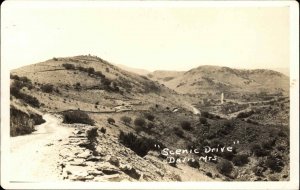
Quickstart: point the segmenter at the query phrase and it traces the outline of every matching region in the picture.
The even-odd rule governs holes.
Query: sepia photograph
[[[73,189],[126,188],[135,189],[155,188],[258,189],[299,189],[299,80],[299,20],[298,3],[294,1],[245,2],[205,1],[109,1],[29,1],[5,1],[1,6],[1,186],[6,189],[37,188],[66,188]]]

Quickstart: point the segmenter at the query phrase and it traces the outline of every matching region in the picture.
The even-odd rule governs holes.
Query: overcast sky
[[[289,66],[289,7],[275,7],[271,8],[263,7],[240,8],[184,7],[147,7],[139,8],[129,7],[73,6],[62,6],[57,1],[51,4],[42,4],[42,6],[34,6],[34,4],[12,3],[6,3],[1,8],[2,56],[1,54],[2,64],[8,64],[10,69],[47,60],[54,57],[61,57],[88,54],[96,55],[113,63],[151,70],[187,70],[202,65],[217,65],[238,68],[280,68]]]

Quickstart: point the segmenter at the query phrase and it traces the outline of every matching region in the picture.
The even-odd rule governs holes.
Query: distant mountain
[[[290,76],[290,69],[288,68],[272,68],[269,70],[273,70],[281,73],[287,75],[285,76]]]
[[[147,75],[150,79],[156,80],[168,87],[180,93],[187,93],[194,94],[210,92],[260,92],[264,91],[269,92],[283,92],[287,93],[289,90],[289,77],[279,72],[265,69],[246,70],[244,69],[233,69],[228,67],[210,66],[201,66],[185,72],[161,71],[156,71],[151,73]]]
[[[136,68],[125,66],[127,65],[117,64],[115,65],[122,69],[127,71],[141,75],[146,75],[150,73],[150,71],[143,69]]]

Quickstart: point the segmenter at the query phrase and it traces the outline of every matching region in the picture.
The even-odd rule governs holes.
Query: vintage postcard
[[[299,189],[299,20],[298,3],[293,1],[83,1],[5,1],[1,6],[1,186],[6,189],[151,189]]]

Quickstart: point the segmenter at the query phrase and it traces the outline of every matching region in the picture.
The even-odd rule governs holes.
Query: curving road
[[[67,138],[74,129],[66,127],[60,125],[61,120],[49,114],[47,114],[42,117],[46,120],[46,122],[36,127],[37,130],[31,134],[22,136],[12,137],[10,139],[10,153],[10,174],[9,174],[11,182],[28,182],[53,181],[60,180],[59,174],[60,172],[60,168],[58,168],[59,158],[59,151],[61,148],[63,143],[63,139]]]

